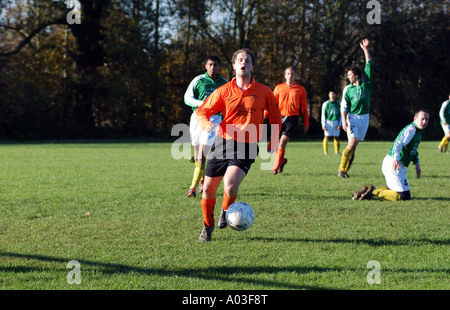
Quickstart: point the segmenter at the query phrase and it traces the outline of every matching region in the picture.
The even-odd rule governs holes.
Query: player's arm
[[[217,90],[212,93],[196,111],[196,118],[202,129],[208,132],[210,132],[215,129],[216,125],[208,119],[220,111],[225,115],[224,103],[219,92]]]
[[[279,145],[280,132],[281,128],[281,113],[279,107],[278,102],[273,94],[269,93],[267,97],[266,107],[265,112],[269,121],[271,128],[271,135],[269,143],[270,147],[268,151],[277,150]]]
[[[184,96],[184,100],[185,104],[193,108],[196,108],[203,104],[203,100],[201,100],[197,99],[196,91],[196,87],[198,82],[203,75],[199,75],[192,80],[187,89]]]
[[[307,106],[307,99],[306,92],[303,88],[303,91],[300,99],[300,103],[301,115],[303,119],[304,123],[304,133],[306,133],[309,129],[309,116]]]
[[[346,86],[343,91],[342,100],[340,107],[341,112],[341,116],[342,128],[346,133],[347,131],[347,120],[348,108],[349,98],[346,97],[348,86]]]
[[[417,178],[420,178],[421,174],[421,169],[419,164],[417,164],[415,165],[416,173]]]
[[[445,111],[447,107],[447,106],[450,102],[450,100],[448,100],[444,102],[443,103],[441,107],[439,112],[439,116],[441,121],[444,126],[447,125],[445,118]]]
[[[360,46],[362,49],[364,53],[365,57],[366,63],[372,60],[370,54],[369,49],[368,51],[369,40],[366,38],[360,42]]]
[[[418,151],[411,159],[413,163],[415,166],[416,174],[417,178],[420,178],[421,174],[421,170],[419,160],[419,156]]]
[[[322,105],[321,114],[321,121],[322,129],[324,132],[326,128],[325,124],[326,126],[326,108],[328,101],[329,100],[325,101]]]
[[[340,115],[338,123],[337,129],[340,129],[342,125],[342,115]],[[340,103],[338,100],[339,104],[340,104]]]
[[[396,138],[396,139],[393,146],[393,168],[396,172],[397,171],[401,169],[400,163],[399,161],[401,152],[404,146],[405,146],[411,141],[415,134],[416,130],[414,126],[409,126],[408,128],[404,130],[400,136]],[[413,162],[414,164],[415,162],[416,158],[412,158]],[[417,158],[417,164],[418,162],[418,156]]]

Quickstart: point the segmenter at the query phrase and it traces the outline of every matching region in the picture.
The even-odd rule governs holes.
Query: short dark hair
[[[218,57],[213,55],[209,55],[209,57],[208,55],[205,61],[205,65],[208,61],[209,60],[213,60],[211,61],[217,62],[217,63],[220,67],[220,63],[221,64],[219,59]]]
[[[246,48],[241,48],[243,49],[238,50],[233,53],[232,59],[232,63],[234,63],[236,60],[238,54],[244,52],[251,56],[252,65],[254,65],[256,61],[256,58],[254,54],[250,49]]]
[[[295,74],[296,72],[296,71],[294,67],[293,66],[289,66],[285,68],[284,73],[287,69],[291,69]]]
[[[356,76],[358,76],[359,79],[363,79],[363,74],[362,70],[358,67],[354,66],[355,67],[351,67],[348,71],[352,71]]]
[[[423,108],[420,108],[416,110],[414,114],[414,118],[415,117],[421,112],[425,112],[423,113],[429,114],[428,110]]]

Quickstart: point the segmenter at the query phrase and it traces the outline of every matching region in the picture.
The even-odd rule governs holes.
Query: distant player
[[[204,188],[201,203],[203,218],[203,229],[198,240],[203,242],[211,240],[211,236],[214,229],[214,212],[216,201],[216,192],[223,179],[223,197],[222,208],[218,223],[219,228],[225,228],[227,224],[225,218],[228,207],[236,201],[239,187],[257,156],[259,151],[257,142],[262,138],[265,110],[272,127],[271,144],[275,150],[278,146],[278,141],[281,122],[281,116],[277,101],[270,88],[256,81],[252,76],[255,63],[255,56],[249,49],[242,49],[234,52],[232,59],[232,65],[235,72],[235,78],[215,91],[196,112],[198,122],[205,131],[212,132],[217,126],[217,134],[213,145],[209,154],[206,168]],[[224,118],[219,127],[208,119],[220,111],[224,114]]]
[[[191,198],[196,196],[196,188],[199,184],[199,191],[202,192],[206,160],[206,156],[214,140],[215,135],[215,131],[209,132],[202,130],[196,119],[195,111],[214,90],[228,82],[219,74],[220,64],[219,58],[215,56],[208,56],[205,63],[206,73],[199,75],[192,80],[188,87],[184,96],[185,104],[191,107],[193,111],[190,121],[190,130],[191,142],[193,146],[195,166],[193,177],[187,196]],[[210,117],[211,122],[218,124],[222,121],[222,116],[220,112]]]
[[[306,92],[304,87],[295,82],[296,73],[293,67],[289,67],[285,69],[284,76],[286,82],[277,85],[274,89],[273,93],[278,101],[283,121],[282,122],[282,129],[279,147],[277,151],[275,160],[272,172],[274,175],[283,171],[284,166],[288,161],[284,157],[287,144],[292,136],[296,134],[298,130],[299,114],[303,118],[304,124],[304,134],[309,130],[309,117],[307,107],[307,101]]]
[[[358,192],[355,192],[353,199],[370,199],[374,196],[386,200],[392,201],[407,200],[411,199],[410,189],[407,177],[407,168],[411,161],[415,166],[417,179],[421,177],[421,170],[420,166],[418,148],[421,141],[424,129],[426,128],[429,120],[429,113],[423,109],[418,109],[415,114],[413,122],[401,130],[388,153],[385,157],[382,164],[382,171],[386,180],[387,187],[376,188],[372,186],[367,186]]]
[[[450,138],[450,93],[449,95],[449,99],[443,102],[439,112],[440,123],[442,127],[444,132],[444,136],[439,145],[438,148],[440,152],[448,152],[448,145]]]
[[[334,141],[334,150],[336,155],[340,155],[339,150],[339,139],[341,124],[340,102],[336,98],[336,94],[334,91],[330,91],[328,97],[329,95],[329,100],[325,101],[322,105],[321,114],[321,121],[322,129],[324,132],[323,149],[325,155],[328,155],[328,141],[329,137],[332,137]]]
[[[373,63],[368,49],[369,39],[364,39],[360,44],[365,56],[366,63],[365,70],[365,78],[362,71],[358,68],[354,67],[348,70],[347,77],[350,82],[350,84],[344,88],[341,105],[342,123],[342,129],[347,132],[348,144],[343,152],[338,172],[338,176],[344,178],[349,178],[348,171],[354,159],[356,147],[360,141],[364,141],[369,125],[370,102],[373,76]]]

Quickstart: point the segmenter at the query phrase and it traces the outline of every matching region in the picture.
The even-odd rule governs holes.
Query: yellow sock
[[[400,194],[397,192],[393,190],[389,190],[383,190],[378,193],[378,197],[385,200],[392,201],[399,201],[402,199]]]
[[[447,144],[448,144],[448,140],[446,136],[444,136],[441,141],[439,145],[442,149],[446,143]]]
[[[390,190],[386,187],[378,187],[373,191],[373,195],[376,196],[378,196],[380,192],[387,190]]]
[[[205,175],[205,171],[206,163],[204,160],[201,164],[200,169],[200,180],[204,180]]]
[[[192,182],[190,188],[196,188],[199,182],[201,175],[201,167],[202,163],[201,163],[196,160],[195,163],[195,167]]]
[[[445,141],[443,151],[446,152],[448,151],[448,146],[449,142],[447,137],[445,137],[446,140]]]
[[[334,147],[336,155],[338,152],[339,154],[339,140],[335,138],[334,141]]]
[[[339,171],[347,171],[346,168],[350,159],[352,152],[346,148],[345,148],[342,154],[341,162],[339,167]]]
[[[348,159],[347,163],[345,167],[345,171],[348,171],[349,170],[354,158],[354,149],[353,151],[349,151]]]
[[[323,140],[323,146],[324,154],[328,154],[328,138],[325,136]]]

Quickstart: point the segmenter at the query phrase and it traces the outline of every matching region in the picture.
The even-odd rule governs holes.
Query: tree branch
[[[17,46],[16,48],[8,52],[4,52],[0,53],[0,57],[8,57],[19,53],[22,49],[24,47],[28,44],[29,44],[33,37],[37,35],[40,32],[47,27],[51,25],[60,24],[66,24],[67,22],[65,17],[60,17],[56,19],[42,24],[32,31],[26,36],[24,38]],[[2,26],[6,28],[8,26]],[[19,32],[22,36],[23,36],[23,34]]]

